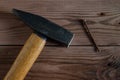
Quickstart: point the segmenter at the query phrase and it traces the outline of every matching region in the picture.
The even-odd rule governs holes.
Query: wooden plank
[[[120,17],[120,13],[119,9],[120,5],[119,6],[120,2],[119,0],[111,0],[107,1],[103,0],[91,0],[93,1],[87,0],[35,0],[37,1],[29,0],[18,0],[14,1],[6,0],[1,0],[0,3],[0,45],[23,45],[26,40],[31,33],[32,32],[23,22],[18,19],[12,14],[11,13],[12,8],[15,8],[23,10],[46,17],[48,19],[53,21],[74,33],[75,35],[75,37],[72,43],[72,45],[91,45],[91,44],[83,31],[82,28],[76,20],[77,19],[82,18],[87,19],[88,25],[98,45],[120,45],[119,41],[120,41]],[[46,44],[49,45],[55,45],[58,43],[55,43],[51,41],[50,41]]]
[[[87,46],[89,47],[78,46],[80,47],[73,46],[68,48],[62,47],[52,47],[46,46],[43,51],[41,55],[37,60],[30,71],[25,79],[26,80],[119,80],[120,78],[119,68],[117,69],[112,68],[108,66],[105,66],[108,60],[108,58],[110,54],[101,54],[101,55],[94,52],[92,47]],[[0,46],[0,80],[2,80],[6,73],[9,69],[19,52],[22,46]],[[119,46],[111,46],[107,47],[100,47],[103,49],[111,51],[115,54],[120,51],[119,48]]]

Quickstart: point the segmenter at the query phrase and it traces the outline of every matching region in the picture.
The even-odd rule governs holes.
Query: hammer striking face
[[[67,46],[69,46],[73,38],[73,34],[69,31],[54,23],[40,16],[26,12],[19,10],[13,9],[13,13],[27,24],[29,27],[33,29],[34,33],[31,34],[31,35],[26,42],[16,59],[11,68],[8,72],[4,79],[5,80],[23,80],[30,69],[37,58],[44,47],[46,42],[46,39],[47,37],[51,39],[56,40],[58,42],[65,44]]]

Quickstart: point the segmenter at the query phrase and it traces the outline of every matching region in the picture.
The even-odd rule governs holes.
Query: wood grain
[[[72,43],[72,45],[91,45],[91,44],[88,39],[85,35],[80,24],[75,20],[81,18],[87,19],[88,25],[98,45],[120,45],[119,40],[120,42],[120,23],[120,15],[119,6],[120,1],[116,0],[113,1],[113,0],[106,1],[102,0],[91,0],[93,1],[85,0],[44,0],[36,1],[28,0],[24,1],[24,0],[11,1],[7,0],[5,1],[1,0],[0,3],[0,36],[3,38],[0,38],[0,44],[3,45],[23,45],[26,40],[32,31],[21,21],[14,16],[11,11],[13,7],[14,8],[15,8],[23,10],[36,14],[43,16],[52,21],[60,25],[69,30],[75,34],[75,37]],[[58,43],[56,43],[49,41],[47,45],[55,45]],[[15,4],[15,3],[19,3],[20,4]]]
[[[19,52],[22,46],[25,42],[32,32],[32,30],[15,16],[14,16],[11,11],[13,7],[14,8],[23,10],[36,14],[43,16],[48,19],[56,23],[69,30],[75,34],[75,37],[70,47],[71,48],[67,48],[60,46],[62,44],[59,44],[51,40],[48,40],[45,48],[30,71],[25,79],[26,80],[120,80],[120,70],[119,68],[115,69],[111,67],[106,65],[106,63],[110,61],[108,60],[110,56],[111,55],[107,53],[110,51],[115,54],[119,54],[120,50],[120,7],[120,1],[118,0],[15,0],[0,0],[0,54],[0,80],[2,80],[5,75],[8,71]],[[99,54],[95,53],[88,38],[84,32],[82,26],[78,23],[77,19],[82,19],[80,18],[86,19],[89,28],[92,33],[95,40],[100,47],[100,49],[104,49],[108,51],[108,52],[101,54]]]
[[[65,49],[65,47],[48,47],[46,46],[43,51],[41,55],[41,57],[40,55],[30,71],[25,79],[26,80],[119,80],[120,73],[119,72],[119,68],[117,69],[112,68],[104,64],[105,62],[109,56],[109,54],[103,54],[99,55],[95,53],[92,49],[92,47],[72,47]],[[0,79],[2,80],[2,78],[3,78],[10,67],[18,54],[22,46],[0,46]],[[101,49],[110,50],[115,50],[114,52],[117,50],[119,50],[119,47],[104,47]]]

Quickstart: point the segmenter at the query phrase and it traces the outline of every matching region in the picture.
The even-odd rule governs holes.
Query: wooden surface
[[[106,65],[106,64],[110,55],[111,54],[107,54],[109,51],[115,54],[119,54],[120,50],[120,1],[118,0],[15,0],[0,0],[0,80],[2,80],[5,75],[9,69],[25,42],[32,32],[26,25],[15,16],[11,13],[12,8],[20,9],[23,10],[36,14],[43,16],[52,21],[60,25],[69,30],[75,34],[75,37],[70,47],[66,48],[57,43],[53,42],[55,41],[48,40],[45,48],[42,53],[42,54],[37,60],[25,79],[26,80],[120,80],[120,70],[119,68],[115,69],[111,67]],[[94,51],[92,46],[84,32],[83,29],[76,20],[77,19],[81,18],[80,19],[82,18],[87,20],[88,26],[93,35],[95,39],[95,40],[102,50],[107,50],[107,52],[102,54],[98,54]]]

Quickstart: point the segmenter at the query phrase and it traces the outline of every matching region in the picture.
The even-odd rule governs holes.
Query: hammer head
[[[13,13],[26,23],[28,26],[29,24],[29,27],[33,29],[35,33],[39,34],[37,35],[41,35],[41,34],[49,38],[57,41],[66,45],[67,46],[69,46],[73,38],[73,33],[72,33],[69,31],[54,23],[40,16],[30,13],[15,9],[13,9]]]

